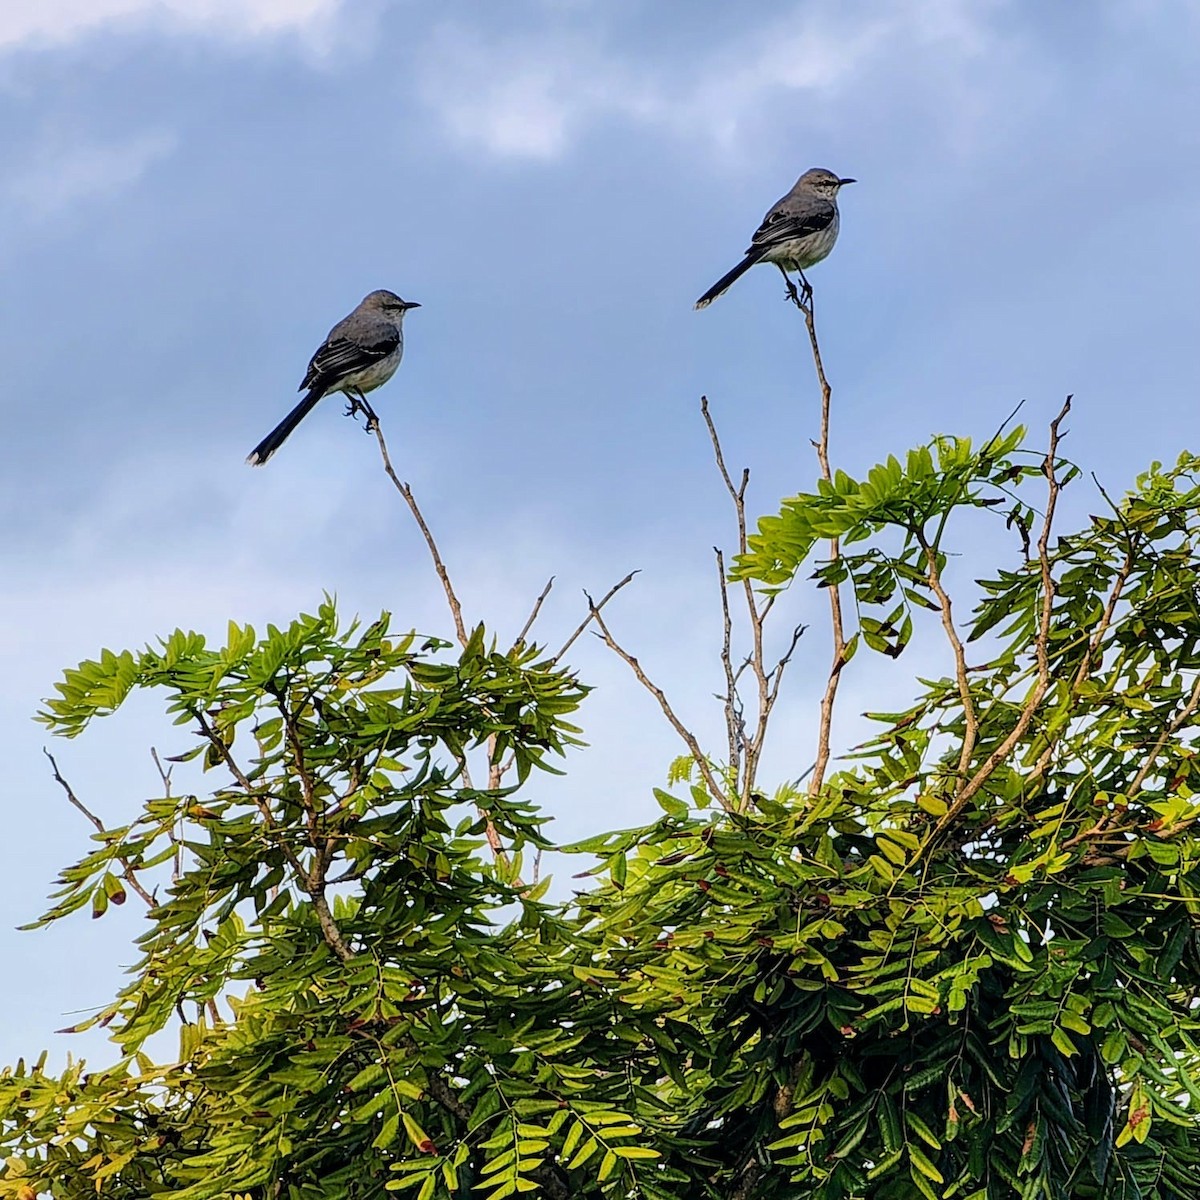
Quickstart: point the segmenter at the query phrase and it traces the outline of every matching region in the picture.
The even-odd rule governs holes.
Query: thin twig
[[[303,739],[300,733],[294,708],[285,697],[281,689],[273,692],[277,707],[283,718],[286,740],[291,749],[295,774],[299,779],[301,790],[301,805],[305,814],[309,842],[316,854],[310,876],[315,886],[323,884],[323,878],[318,878],[322,849],[324,844],[320,831],[320,818],[322,814],[318,812],[314,782],[307,765]],[[299,704],[305,704],[302,698]]]
[[[981,454],[986,454],[988,448],[998,441],[1004,430],[1017,415],[1025,404],[1027,400],[1021,399],[1000,425],[995,432],[983,445],[981,449]]]
[[[427,544],[436,572],[443,587],[455,626],[457,636],[460,643],[466,647],[468,638],[462,614],[462,609],[435,540],[408,484],[401,481],[393,468],[380,424],[377,420],[373,424],[373,430],[379,446],[386,473],[407,504]]]
[[[741,748],[744,738],[739,717],[737,678],[732,663],[731,643],[732,637],[732,623],[728,595],[728,584],[723,555],[720,549],[714,546],[718,575],[718,582],[722,614],[722,641],[720,655],[726,686],[723,702],[727,731],[730,773],[736,782],[741,777]]]
[[[710,794],[726,809],[731,809],[730,800],[719,783],[695,736],[679,719],[662,690],[648,678],[637,659],[626,651],[614,638],[600,614],[599,608],[588,596],[592,617],[599,630],[599,635],[610,649],[625,661],[643,687],[653,695],[667,719],[687,747],[710,790]]]
[[[172,879],[177,881],[182,873],[182,824],[180,821],[171,832],[169,836],[175,847],[172,870]],[[159,756],[155,747],[151,747],[150,754],[160,776],[164,790],[164,797],[171,798],[173,764],[170,768],[164,768]]]
[[[799,623],[794,629],[788,648],[778,661],[772,673],[772,684],[769,699],[769,706],[773,707],[778,698],[784,672],[792,657],[799,640],[807,630],[807,626]]]
[[[1072,692],[1077,691],[1089,675],[1102,641],[1111,623],[1118,603],[1135,564],[1135,552],[1132,544],[1127,550],[1125,559],[1118,571],[1101,618],[1091,638],[1072,684]]]
[[[635,569],[627,574],[624,578],[610,588],[608,592],[602,597],[598,604],[594,604],[590,596],[585,590],[584,594],[589,604],[589,613],[568,638],[550,662],[555,665],[561,660],[567,651],[595,619],[597,615],[616,594],[633,580],[636,575],[640,573],[640,569]]]
[[[541,609],[555,582],[555,576],[551,576],[536,600],[526,621],[514,642],[514,646],[523,643],[536,621]]]
[[[100,819],[87,808],[78,798],[69,784],[62,775],[54,756],[43,747],[43,752],[51,765],[53,778],[62,788],[69,802],[91,822],[99,833],[103,834],[108,831]],[[155,907],[155,899],[141,884],[132,865],[127,857],[118,855],[116,859],[123,868],[123,877],[139,897],[150,907]]]

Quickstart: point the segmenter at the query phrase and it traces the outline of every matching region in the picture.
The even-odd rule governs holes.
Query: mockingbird
[[[389,290],[376,290],[367,295],[351,313],[333,327],[311,360],[299,390],[308,392],[290,413],[255,448],[245,461],[251,465],[262,466],[280,447],[300,422],[323,397],[341,391],[350,399],[348,414],[363,409],[370,429],[378,419],[364,396],[391,378],[400,363],[403,351],[402,323],[407,311],[421,305],[402,299]]]
[[[787,271],[798,271],[806,295],[812,292],[803,273],[805,269],[824,259],[831,251],[838,235],[839,219],[837,196],[841,187],[857,181],[841,177],[823,168],[812,168],[804,173],[789,192],[770,209],[752,238],[743,260],[708,290],[695,304],[696,310],[706,307],[752,266],[761,262],[774,263],[783,273],[794,296],[794,288]]]

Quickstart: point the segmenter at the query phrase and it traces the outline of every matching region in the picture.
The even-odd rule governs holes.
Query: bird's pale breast
[[[776,263],[788,270],[803,270],[821,261],[829,255],[837,239],[839,228],[839,217],[835,210],[832,221],[824,228],[794,239],[778,243],[763,257],[768,261]]]
[[[349,390],[367,392],[372,391],[388,381],[396,371],[401,360],[403,349],[402,339],[400,344],[387,356],[356,371],[347,374],[333,390],[345,392]]]

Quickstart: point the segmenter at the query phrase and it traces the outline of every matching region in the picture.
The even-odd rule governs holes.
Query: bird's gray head
[[[370,309],[396,319],[402,318],[405,312],[413,308],[420,307],[419,303],[404,300],[393,292],[385,289],[379,289],[368,294],[361,303],[360,307]]]
[[[796,189],[802,188],[832,199],[836,197],[842,186],[856,182],[853,178],[840,177],[825,168],[812,168],[805,172],[797,181]]]

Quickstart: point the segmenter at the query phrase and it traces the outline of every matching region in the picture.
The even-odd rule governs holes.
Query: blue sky
[[[544,635],[559,640],[581,616],[580,588],[601,591],[634,566],[645,570],[610,612],[611,623],[706,736],[717,731],[713,546],[730,532],[696,402],[708,393],[733,466],[751,465],[753,512],[812,484],[816,399],[799,325],[772,270],[754,270],[708,311],[694,314],[691,301],[735,261],[766,208],[812,164],[861,180],[842,195],[842,242],[812,276],[835,403],[834,460],[853,473],[938,431],[987,436],[1020,399],[1039,427],[1075,392],[1070,453],[1118,492],[1149,462],[1197,445],[1200,243],[1200,5],[1193,0],[1100,0],[1085,6],[958,0],[745,4],[578,0],[423,5],[382,0],[48,0],[0,8],[0,226],[0,356],[7,367],[0,395],[0,619],[5,629],[0,724],[7,749],[0,942],[10,986],[0,991],[0,1062],[48,1046],[106,1057],[102,1041],[50,1035],[111,996],[142,920],[133,908],[33,935],[11,930],[37,913],[56,870],[84,850],[88,829],[51,782],[31,715],[62,669],[106,647],[137,646],[179,625],[220,634],[227,619],[282,622],[330,589],[348,613],[392,608],[401,624],[448,629],[421,542],[379,468],[374,445],[323,404],[264,471],[243,466],[244,455],[289,407],[309,356],[331,324],[376,286],[416,299],[400,374],[375,398],[400,472],[416,487],[471,616],[512,634],[548,575],[557,574]],[[591,745],[564,780],[537,784],[563,839],[646,817],[676,745],[620,663],[586,643],[574,659],[596,690],[582,716]],[[158,787],[147,749],[179,745],[153,705],[141,700],[79,741],[52,746],[80,797],[116,824]],[[797,593],[792,615],[815,623],[798,656],[772,768],[783,778],[811,761],[811,703],[828,657],[813,599]],[[941,660],[932,640],[892,667],[858,659],[845,687],[847,715],[907,693],[912,672]],[[1067,513],[1093,507],[1081,484]]]

